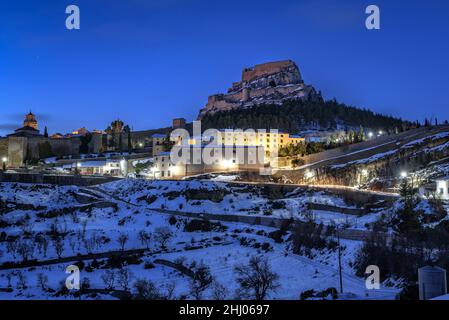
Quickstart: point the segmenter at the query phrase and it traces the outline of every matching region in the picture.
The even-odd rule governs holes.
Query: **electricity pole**
[[[342,272],[341,255],[341,246],[340,242],[339,229],[337,224],[336,228],[338,247],[338,257],[339,273],[340,291],[340,293],[343,293],[343,285]]]

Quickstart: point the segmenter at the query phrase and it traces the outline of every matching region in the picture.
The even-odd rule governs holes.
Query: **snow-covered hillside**
[[[236,298],[237,283],[234,267],[247,264],[251,257],[260,255],[267,258],[272,270],[279,275],[279,287],[268,295],[272,299],[298,299],[302,292],[312,289],[319,291],[338,286],[337,255],[335,249],[312,249],[307,256],[293,254],[288,232],[280,241],[271,235],[277,228],[226,222],[209,222],[153,211],[162,205],[171,210],[182,210],[198,212],[208,211],[232,214],[261,214],[270,207],[273,215],[282,216],[301,211],[306,201],[322,201],[343,206],[342,199],[323,194],[301,195],[297,192],[285,197],[286,208],[280,208],[258,190],[214,182],[189,181],[177,182],[150,182],[139,180],[126,180],[93,188],[64,187],[0,183],[0,299],[74,299],[74,295],[62,289],[66,278],[65,267],[75,263],[80,266],[82,283],[85,289],[82,299],[114,299],[127,292],[134,293],[137,280],[152,281],[160,294],[167,298],[179,298],[193,299],[190,278],[181,272],[157,262],[161,260],[172,262],[190,269],[202,264],[208,266],[215,282],[202,293],[204,299],[214,298],[217,287],[222,288],[226,299]],[[341,240],[345,248],[343,255],[345,293],[340,299],[393,298],[398,290],[386,288],[367,294],[363,279],[356,277],[351,266],[360,241]],[[205,191],[212,200],[201,200],[201,193],[188,190]]]
[[[101,189],[115,197],[133,204],[144,205],[149,208],[190,213],[200,213],[259,216],[279,218],[292,218],[303,221],[307,221],[311,219],[316,222],[331,225],[343,223],[355,228],[366,228],[366,225],[377,220],[379,213],[372,213],[361,216],[320,210],[308,210],[308,204],[319,204],[342,208],[354,209],[353,205],[346,204],[343,199],[328,192],[298,189],[286,194],[276,194],[274,200],[272,194],[262,187],[251,185],[241,185],[222,182],[192,180],[188,181],[161,181],[139,180],[121,180],[102,185]]]

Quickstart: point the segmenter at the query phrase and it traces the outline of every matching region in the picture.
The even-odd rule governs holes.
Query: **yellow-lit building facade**
[[[291,135],[287,133],[279,132],[275,133],[271,132],[261,132],[255,131],[253,132],[237,130],[233,131],[227,131],[223,130],[218,132],[218,141],[225,145],[263,146],[265,150],[266,156],[270,156],[273,152],[277,152],[281,148],[287,146],[291,144],[296,144],[300,142],[304,142],[306,140],[304,138],[297,136]]]

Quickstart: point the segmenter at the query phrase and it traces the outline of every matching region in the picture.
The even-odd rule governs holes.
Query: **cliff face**
[[[297,99],[320,98],[313,87],[304,84],[299,70],[296,64],[290,60],[271,62],[258,65],[243,70],[241,81],[233,83],[232,87],[228,90],[227,94],[218,94],[209,96],[208,102],[204,108],[200,110],[199,120],[207,114],[212,114],[216,112],[229,110],[238,108],[249,107],[260,104],[279,104],[288,99]]]

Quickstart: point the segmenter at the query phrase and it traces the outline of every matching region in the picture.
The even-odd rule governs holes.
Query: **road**
[[[277,174],[282,175],[280,174],[288,175],[288,173],[295,173],[302,172],[306,170],[311,170],[326,166],[344,164],[353,161],[364,159],[374,155],[383,153],[397,149],[406,144],[412,141],[430,136],[442,132],[449,132],[449,125],[441,125],[436,127],[424,127],[404,132],[396,135],[392,135],[353,145],[333,149],[305,157],[306,164],[293,170],[279,170]]]

